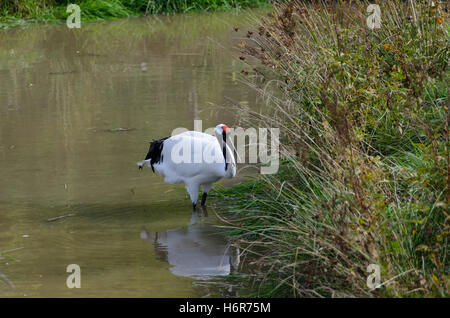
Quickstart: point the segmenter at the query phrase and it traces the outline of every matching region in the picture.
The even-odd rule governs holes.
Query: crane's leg
[[[205,206],[207,195],[207,193],[203,193],[201,201],[201,206]]]
[[[203,215],[205,218],[208,217],[207,207],[204,205],[201,206],[201,207],[203,214]]]
[[[203,184],[202,187],[202,191],[203,193],[201,203],[202,206],[205,206],[207,195],[207,194],[211,188],[213,184],[212,183],[210,184]]]
[[[197,204],[199,189],[200,189],[200,185],[196,184],[186,184],[186,188],[188,193],[189,193],[191,201],[192,201],[193,209],[195,210]]]

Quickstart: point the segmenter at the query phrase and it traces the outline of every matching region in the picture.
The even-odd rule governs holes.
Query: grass
[[[21,248],[16,248],[8,250],[0,250],[0,287],[0,289],[3,282],[9,289],[13,290],[17,289],[16,288],[13,282],[4,274],[1,272],[2,267],[1,265],[8,265],[9,263],[13,263],[17,262],[17,259],[10,255],[10,253],[19,250],[20,250],[24,247],[19,247]]]
[[[184,13],[194,11],[223,11],[240,8],[253,8],[267,6],[270,2],[263,0],[202,0],[198,1],[190,0],[86,0],[25,0],[21,1],[13,0],[0,1],[0,29],[5,29],[30,23],[41,22],[65,22],[70,13],[66,12],[67,4],[72,3],[79,5],[81,9],[81,20],[83,22],[152,14],[165,14]]]
[[[449,42],[447,17],[443,9],[430,1],[388,1],[379,2],[382,14],[382,28],[372,31],[366,25],[366,8],[369,2],[339,1],[333,4],[292,1],[275,5],[273,12],[261,20],[259,28],[248,33],[248,40],[240,43],[241,59],[248,64],[242,72],[248,74],[247,83],[263,94],[271,112],[253,114],[247,125],[266,127],[280,127],[282,137],[280,152],[282,159],[280,170],[276,175],[264,175],[253,181],[228,189],[220,189],[215,193],[230,206],[224,217],[223,229],[235,243],[252,256],[260,270],[254,281],[254,296],[303,297],[449,297],[448,244],[450,229],[448,180],[449,176],[448,125]],[[370,289],[367,284],[369,264],[380,266],[381,288]]]

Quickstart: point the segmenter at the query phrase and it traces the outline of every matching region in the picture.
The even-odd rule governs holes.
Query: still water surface
[[[235,256],[223,237],[217,235],[212,210],[208,216],[192,213],[191,204],[182,185],[169,185],[148,169],[138,170],[136,164],[147,153],[149,140],[168,136],[176,126],[192,129],[194,119],[202,119],[204,129],[223,123],[233,126],[238,118],[228,105],[238,102],[256,109],[259,104],[256,94],[237,80],[242,67],[231,55],[232,48],[240,41],[240,33],[233,32],[233,25],[245,30],[258,12],[254,12],[179,15],[167,17],[149,17],[85,24],[78,30],[70,30],[63,25],[37,25],[0,32],[0,252],[0,296],[57,297],[191,297],[214,295],[194,282],[204,280],[213,275],[226,275],[236,270]],[[68,264],[78,264],[81,269],[81,289],[69,289],[66,285]]]

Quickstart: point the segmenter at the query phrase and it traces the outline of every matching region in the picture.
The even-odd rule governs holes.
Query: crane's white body
[[[196,205],[201,186],[205,198],[201,200],[203,205],[208,192],[214,183],[222,178],[233,178],[236,174],[236,164],[231,147],[235,150],[231,141],[224,143],[221,137],[221,125],[217,125],[215,132],[216,136],[211,135],[195,131],[188,131],[168,138],[162,141],[162,148],[159,162],[151,162],[151,159],[145,160],[138,163],[141,168],[146,162],[149,167],[153,167],[155,172],[160,175],[164,175],[164,181],[171,184],[180,183],[184,183],[194,206]],[[224,148],[226,152],[226,162],[224,155]]]

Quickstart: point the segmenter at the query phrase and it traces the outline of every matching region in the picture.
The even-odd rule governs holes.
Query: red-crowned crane
[[[223,124],[219,124],[214,128],[215,137],[211,135],[195,131],[189,131],[176,135],[151,142],[149,150],[144,160],[138,162],[139,169],[142,169],[145,163],[160,175],[165,175],[164,181],[168,183],[184,183],[193,205],[194,210],[197,204],[198,196],[201,185],[203,194],[202,196],[201,205],[205,205],[207,194],[214,182],[222,178],[233,178],[236,174],[236,162],[234,156],[237,152],[230,138],[230,128]]]

